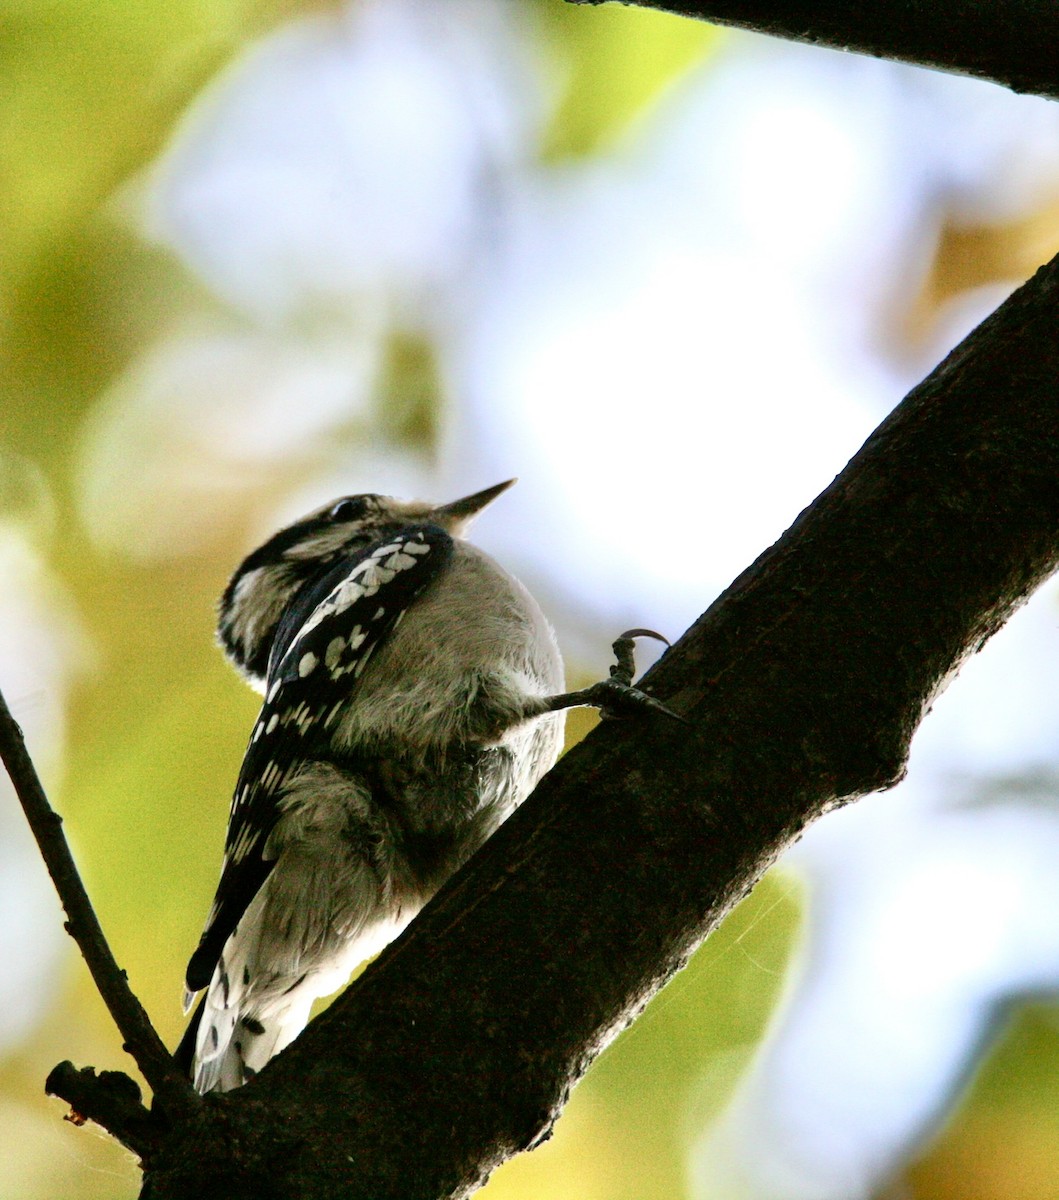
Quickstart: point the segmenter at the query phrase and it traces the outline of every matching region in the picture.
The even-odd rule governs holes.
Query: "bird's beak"
[[[460,499],[435,508],[431,514],[431,519],[453,535],[461,535],[480,512],[502,493],[516,483],[517,479],[511,479]]]

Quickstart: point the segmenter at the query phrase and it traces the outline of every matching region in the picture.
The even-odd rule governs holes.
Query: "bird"
[[[614,643],[617,660],[609,678],[580,691],[564,692],[563,666],[554,630],[522,583],[464,537],[472,520],[516,480],[509,480],[443,505],[366,493],[338,498],[274,534],[240,562],[218,605],[218,642],[233,665],[265,697],[250,737],[231,803],[220,880],[204,930],[186,971],[185,1013],[203,992],[175,1056],[199,1093],[233,1090],[250,1080],[306,1026],[313,1001],[342,987],[355,967],[381,951],[526,797],[559,756],[566,708],[593,704],[606,715],[651,709],[676,715],[632,685],[634,638],[662,636],[646,629],[629,630]]]

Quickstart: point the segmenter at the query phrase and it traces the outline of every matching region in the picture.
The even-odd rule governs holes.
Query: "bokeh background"
[[[569,7],[557,0],[358,0],[330,7],[287,0],[13,1],[0,8],[0,682],[44,774],[118,957],[167,1041],[179,1038],[181,975],[213,893],[229,797],[256,704],[212,647],[213,604],[236,560],[275,526],[332,496],[364,489],[447,499],[517,474],[522,483],[480,521],[478,538],[537,592],[560,632],[572,685],[603,673],[614,633],[644,623],[676,636],[826,485],[902,394],[1017,283],[1059,248],[1059,108],[982,83],[718,30],[654,12]],[[829,817],[812,830],[588,1074],[546,1146],[503,1167],[485,1189],[491,1200],[973,1200],[1043,1200],[1059,1195],[1059,591],[1051,584],[963,671],[924,723],[904,785]],[[12,794],[0,794],[0,1200],[122,1200],[138,1190],[133,1160],[96,1130],[71,1128],[41,1085],[58,1059],[122,1070],[131,1066],[72,946]]]

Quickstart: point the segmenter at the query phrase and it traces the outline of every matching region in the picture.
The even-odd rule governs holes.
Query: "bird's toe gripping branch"
[[[548,698],[545,711],[556,711],[570,707],[587,706],[598,708],[603,719],[612,719],[652,712],[656,712],[686,724],[686,719],[632,684],[635,673],[635,642],[638,637],[649,637],[671,645],[664,636],[652,630],[637,628],[622,633],[613,644],[615,663],[611,666],[609,677],[585,689]]]

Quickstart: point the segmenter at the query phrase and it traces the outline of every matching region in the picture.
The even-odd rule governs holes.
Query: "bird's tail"
[[[302,880],[298,888],[280,896],[279,911],[301,914],[302,924],[281,930],[269,907],[275,872],[264,890],[260,891],[224,945],[209,984],[175,1055],[199,1092],[229,1091],[248,1081],[299,1034],[308,1022],[313,1002],[344,985],[354,967],[379,951],[412,917],[419,907],[412,901],[380,911],[368,862],[355,862],[363,874],[341,879],[351,899],[338,913],[325,900],[339,888],[329,859],[327,868],[288,870],[287,875]],[[185,1012],[195,997],[186,996]]]
[[[245,988],[241,963],[227,963],[222,955],[209,987],[201,1000],[174,1055],[200,1093],[231,1090],[246,1083],[276,1054],[286,1047],[307,1025],[312,1004],[318,993],[306,976],[284,981],[285,986]]]

